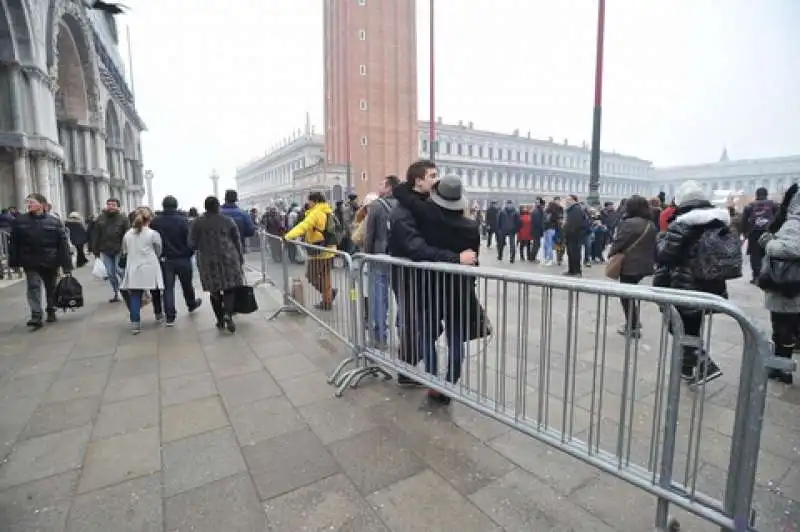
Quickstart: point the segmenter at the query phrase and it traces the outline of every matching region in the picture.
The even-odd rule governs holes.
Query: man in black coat
[[[31,318],[26,324],[34,330],[42,328],[43,323],[42,300],[42,287],[44,287],[46,304],[45,310],[47,322],[56,322],[55,291],[59,268],[63,269],[64,273],[71,273],[72,265],[68,239],[64,225],[56,218],[46,212],[47,199],[39,193],[31,193],[26,199],[27,213],[16,218],[12,224],[9,252],[9,267],[14,268],[22,268],[26,276],[27,298],[31,313]]]
[[[576,276],[582,276],[581,263],[581,252],[585,234],[585,213],[583,208],[580,204],[576,195],[572,194],[566,197],[565,221],[563,228],[568,258],[568,269],[565,275]]]
[[[498,224],[498,219],[499,209],[496,201],[491,201],[486,213],[486,218],[485,222],[487,227],[487,248],[491,248],[493,234],[496,235]]]
[[[432,277],[419,269],[404,267],[393,267],[391,271],[391,284],[399,306],[401,338],[400,356],[403,361],[413,366],[417,365],[427,350],[435,350],[435,340],[441,328],[441,314],[435,299],[435,288],[431,281]],[[413,215],[407,208],[397,205],[391,211],[388,250],[390,255],[420,262],[474,263],[477,255],[473,252],[457,253],[431,246],[424,239]],[[413,192],[423,198],[427,198],[437,178],[436,164],[428,160],[420,160],[410,165],[406,174],[406,182],[397,186],[411,188]],[[398,384],[415,384],[413,380],[403,375],[398,375]]]
[[[159,233],[162,239],[163,246],[161,265],[164,283],[163,298],[163,307],[166,319],[165,323],[168,327],[173,325],[176,319],[175,296],[175,280],[179,280],[188,311],[191,313],[201,305],[202,300],[196,297],[192,280],[193,270],[191,262],[193,252],[188,243],[189,235],[189,220],[184,214],[178,211],[178,203],[175,197],[168,195],[162,201],[163,211],[156,216],[151,223],[150,227]]]

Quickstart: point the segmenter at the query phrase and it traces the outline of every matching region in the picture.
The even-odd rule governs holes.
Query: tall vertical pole
[[[429,146],[430,160],[435,162],[436,154],[436,127],[435,104],[435,49],[434,16],[434,0],[429,0],[430,18],[430,49],[429,96],[430,115],[429,120]]]
[[[602,107],[602,83],[604,47],[605,0],[598,0],[598,20],[596,56],[595,87],[593,117],[593,129],[591,151],[589,193],[587,201],[590,205],[600,206],[599,190],[600,148]]]
[[[132,58],[131,36],[130,33],[130,26],[126,25],[127,44],[128,56],[128,64],[130,85],[131,95],[135,101],[134,74]]]
[[[345,125],[346,149],[346,187],[345,198],[352,193],[352,185],[351,142],[352,144],[350,125],[351,112],[350,107],[350,87],[353,74],[350,70],[351,65],[350,48],[349,44],[352,37],[348,16],[350,11],[348,3],[340,3],[337,8],[344,10],[343,16],[345,27],[343,33],[345,36],[343,48],[345,68],[344,87]]]

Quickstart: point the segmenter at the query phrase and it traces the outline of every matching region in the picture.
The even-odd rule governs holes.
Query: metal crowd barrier
[[[283,305],[270,319],[288,311],[306,314],[342,340],[352,350],[328,378],[338,396],[370,375],[388,379],[396,372],[657,497],[655,523],[657,530],[676,530],[679,525],[668,513],[670,503],[726,530],[756,530],[753,497],[765,401],[768,368],[794,369],[793,363],[773,357],[771,342],[738,307],[717,296],[651,287],[438,263],[412,263],[389,256],[335,253],[345,267],[331,269],[331,283],[346,297],[320,309],[321,296],[302,279],[306,266],[292,265],[287,259],[287,248],[293,244],[314,252],[323,248],[285,241],[268,235],[281,250]],[[706,385],[691,385],[689,394],[681,384],[681,357],[687,349],[714,354],[711,344],[712,323],[735,327],[729,345],[742,347],[735,412],[732,427],[722,427],[707,399]],[[623,321],[618,298],[640,313],[645,335],[609,334],[609,320]],[[699,472],[709,464],[725,472],[725,489],[713,494],[704,493]],[[703,319],[698,335],[685,334],[679,309],[695,309]],[[362,306],[362,299],[378,297],[387,290],[385,310]],[[462,353],[449,356],[448,345],[459,345]],[[419,364],[439,365],[428,374]],[[434,342],[441,334],[445,338],[441,346]],[[722,368],[735,376],[736,367]],[[655,368],[651,376],[641,368]],[[396,300],[397,324],[392,312]]]
[[[11,269],[8,262],[9,256],[10,232],[4,231],[0,231],[0,279],[11,279],[12,275],[16,275],[21,278],[22,276],[22,272]]]

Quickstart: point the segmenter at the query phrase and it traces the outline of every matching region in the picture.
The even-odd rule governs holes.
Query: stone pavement
[[[265,320],[278,305],[269,290],[259,290],[261,313],[239,318],[236,336],[217,333],[207,304],[193,315],[180,314],[176,327],[167,330],[148,323],[140,336],[130,336],[123,307],[106,303],[107,287],[81,271],[88,306],[35,333],[27,332],[23,283],[0,290],[3,311],[0,315],[0,453],[0,530],[19,531],[365,531],[421,531],[651,530],[654,500],[460,405],[435,411],[419,410],[423,391],[398,389],[393,383],[368,381],[336,400],[325,381],[327,372],[347,354],[342,345],[307,318],[285,315],[271,322]],[[770,466],[758,493],[762,531],[799,529],[800,469],[796,388],[772,388],[764,432],[771,434],[766,459]],[[687,530],[713,530],[676,511]]]

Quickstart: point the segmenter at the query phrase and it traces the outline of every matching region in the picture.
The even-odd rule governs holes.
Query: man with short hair
[[[122,239],[130,227],[128,216],[120,212],[120,201],[114,198],[109,198],[106,202],[106,208],[96,219],[91,232],[91,252],[103,262],[114,296],[108,302],[115,303],[120,301],[120,284],[123,272],[119,265],[119,260],[122,247]]]
[[[388,250],[389,235],[391,212],[397,203],[392,194],[392,189],[401,183],[396,175],[389,175],[384,180],[379,191],[379,198],[370,203],[367,208],[365,232],[363,251],[369,254],[386,254]],[[377,262],[370,265],[369,276],[370,283],[369,298],[370,308],[368,313],[372,326],[373,340],[378,348],[384,347],[388,341],[387,326],[389,303],[389,270]]]
[[[72,264],[67,236],[64,226],[58,219],[47,214],[46,209],[47,199],[40,194],[32,193],[26,197],[27,213],[15,218],[11,228],[11,238],[9,252],[9,267],[14,268],[23,268],[26,278],[27,298],[31,313],[31,318],[26,325],[35,330],[42,328],[42,287],[44,287],[46,304],[45,309],[47,322],[56,322],[55,290],[59,267],[68,275],[72,270]]]
[[[191,259],[193,252],[188,243],[189,235],[189,221],[186,215],[178,211],[178,200],[173,196],[169,195],[164,197],[162,204],[163,211],[156,215],[149,227],[158,232],[162,240],[162,248],[161,267],[164,281],[163,304],[165,323],[167,327],[173,326],[176,318],[175,297],[175,286],[176,276],[180,283],[187,308],[190,313],[194,311],[201,306],[202,300],[196,297],[194,287],[192,283],[192,268]]]
[[[437,308],[435,287],[431,282],[431,277],[422,270],[400,266],[391,268],[391,284],[400,308],[401,324],[401,336],[400,359],[415,367],[423,356],[435,349],[435,340],[441,329],[441,308]],[[400,204],[391,211],[388,248],[390,255],[420,262],[446,262],[456,264],[474,264],[478,255],[472,250],[457,253],[430,246],[423,237],[411,212]],[[437,179],[437,168],[431,160],[419,160],[408,167],[406,181],[397,187],[407,187],[422,198],[427,198]],[[398,384],[418,384],[413,379],[401,374],[398,378]]]
[[[566,197],[566,208],[564,212],[565,220],[563,228],[568,261],[568,269],[565,275],[574,276],[582,276],[581,263],[581,257],[582,245],[584,241],[585,229],[585,213],[583,208],[580,204],[576,195],[571,194]]]
[[[224,215],[232,219],[236,224],[239,231],[243,246],[245,245],[246,239],[255,235],[255,225],[249,213],[238,207],[238,193],[234,190],[230,189],[225,191],[224,198],[224,203],[220,209],[220,214]]]

